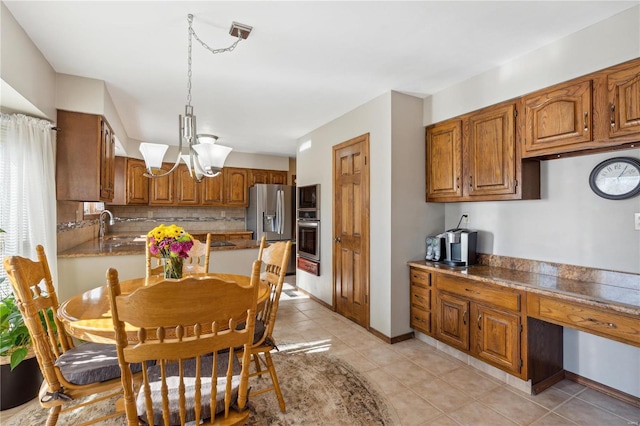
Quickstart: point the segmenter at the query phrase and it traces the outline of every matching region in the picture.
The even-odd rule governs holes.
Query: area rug
[[[281,414],[274,391],[250,397],[251,412],[249,424],[258,426],[277,425],[393,425],[399,424],[396,413],[380,391],[347,363],[334,356],[325,353],[287,352],[274,352],[273,357],[286,404],[287,412]],[[107,400],[87,409],[84,413],[80,410],[62,415],[58,422],[58,426],[69,426],[76,425],[88,417],[95,417],[113,411],[114,401]],[[3,424],[7,426],[41,425],[45,424],[47,411],[36,404],[32,404]],[[101,423],[105,426],[122,425],[126,424],[124,415]],[[269,379],[251,378],[251,387],[258,389]]]

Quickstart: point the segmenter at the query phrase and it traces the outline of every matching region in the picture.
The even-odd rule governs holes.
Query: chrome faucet
[[[115,223],[113,215],[109,210],[104,210],[100,213],[99,218],[99,238],[103,240],[105,233],[105,228],[104,215],[106,212],[110,218],[109,223],[112,227]]]

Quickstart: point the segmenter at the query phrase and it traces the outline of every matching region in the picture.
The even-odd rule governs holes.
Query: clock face
[[[606,160],[597,165],[590,174],[590,185],[593,191],[598,195],[604,198],[618,200],[632,197],[640,193],[640,161],[634,158],[619,157]]]

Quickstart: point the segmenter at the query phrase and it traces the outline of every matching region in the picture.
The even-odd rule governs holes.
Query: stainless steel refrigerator
[[[295,217],[295,194],[294,187],[285,185],[257,184],[249,188],[249,204],[246,214],[246,229],[252,231],[254,240],[260,240],[264,234],[268,241],[292,240],[293,228]]]

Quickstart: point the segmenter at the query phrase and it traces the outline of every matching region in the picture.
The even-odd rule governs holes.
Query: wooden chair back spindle
[[[254,332],[261,262],[256,260],[253,265],[250,287],[244,287],[236,283],[212,277],[188,277],[177,280],[168,280],[136,290],[129,294],[122,294],[116,270],[110,269],[107,274],[113,322],[117,340],[118,356],[121,367],[125,409],[129,426],[138,425],[140,416],[156,423],[181,424],[213,417],[224,424],[243,424],[247,420],[249,412],[247,407],[250,348]],[[129,369],[130,363],[154,361],[156,365],[143,370],[142,385],[136,396]],[[128,326],[137,328],[139,342],[134,345],[128,343],[124,327],[125,321]],[[235,348],[243,347],[242,364],[238,365]],[[220,391],[224,393],[224,399],[215,398]],[[234,400],[238,410],[231,408]],[[242,321],[246,326],[237,328]]]

